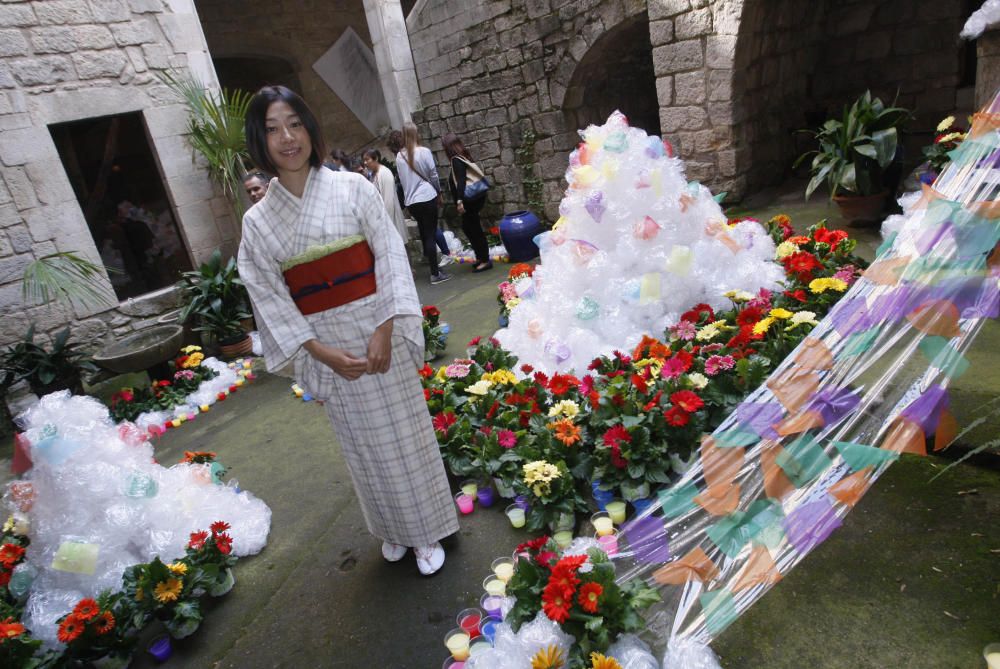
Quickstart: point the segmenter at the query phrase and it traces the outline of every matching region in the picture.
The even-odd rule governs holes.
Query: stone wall
[[[1000,30],[994,28],[983,33],[977,40],[977,74],[975,96],[975,110],[981,109],[992,101],[1000,90]]]
[[[351,27],[368,46],[372,46],[362,0],[346,2],[309,2],[308,6],[300,0],[274,0],[267,2],[247,2],[243,0],[195,0],[205,37],[213,58],[238,57],[260,57],[280,59],[289,65],[301,84],[300,93],[320,120],[328,149],[341,148],[351,153],[371,141],[372,135],[355,115],[313,69],[312,65],[337,41],[346,28]],[[377,78],[369,83],[376,89],[382,87]],[[262,80],[258,85],[270,83]]]
[[[239,232],[225,199],[213,188],[202,160],[196,157],[184,135],[188,118],[185,109],[156,76],[159,71],[193,72],[203,81],[214,82],[214,75],[190,0],[48,0],[0,3],[0,285],[0,346],[22,338],[31,323],[36,322],[40,333],[49,333],[75,320],[74,339],[93,343],[149,325],[156,315],[174,306],[176,298],[169,289],[104,310],[69,309],[59,306],[27,307],[21,301],[21,280],[25,267],[38,257],[58,251],[75,251],[100,264],[100,257],[47,126],[52,124],[129,112],[141,112],[183,240],[194,264],[205,260],[216,247],[233,253]]]

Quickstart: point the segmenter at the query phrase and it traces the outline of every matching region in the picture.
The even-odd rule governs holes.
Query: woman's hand
[[[463,201],[458,201],[456,205],[457,212],[460,214],[464,214],[465,210],[464,204]]]
[[[376,328],[368,344],[367,353],[367,373],[371,374],[387,372],[390,366],[392,349],[391,339],[393,328],[393,322],[391,318]]]
[[[337,374],[350,381],[355,380],[365,373],[368,363],[366,359],[356,357],[344,350],[326,345],[315,339],[305,342],[304,347],[313,358],[332,369]]]

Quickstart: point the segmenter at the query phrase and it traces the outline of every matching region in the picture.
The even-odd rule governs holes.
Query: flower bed
[[[528,498],[527,528],[533,532],[554,524],[562,514],[585,511],[595,478],[602,488],[636,502],[649,494],[650,484],[664,484],[684,469],[701,435],[712,431],[806,336],[856,278],[865,263],[852,254],[855,244],[844,231],[828,230],[823,223],[811,227],[806,235],[794,235],[787,217],[778,215],[766,225],[777,243],[776,256],[787,272],[783,291],[752,294],[740,291],[726,293],[732,307],[719,313],[704,305],[695,305],[659,340],[648,336],[633,350],[596,358],[584,375],[544,374],[521,364],[494,340],[470,342],[471,355],[434,370],[426,365],[422,372],[425,393],[444,460],[456,477],[496,477]],[[499,301],[508,310],[517,306],[504,298],[502,283]]]

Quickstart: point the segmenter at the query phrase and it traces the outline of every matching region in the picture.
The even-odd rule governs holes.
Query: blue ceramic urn
[[[511,262],[521,262],[531,260],[539,255],[538,247],[532,239],[542,231],[540,222],[537,216],[529,211],[516,211],[504,215],[499,224],[500,237],[508,253]]]

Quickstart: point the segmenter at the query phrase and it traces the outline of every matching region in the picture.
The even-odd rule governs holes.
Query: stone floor
[[[273,513],[270,543],[260,555],[242,560],[236,568],[237,586],[228,596],[212,602],[200,631],[179,643],[169,665],[180,669],[294,667],[437,669],[447,654],[442,641],[459,609],[476,604],[492,558],[507,554],[528,535],[510,528],[499,508],[481,509],[461,519],[461,532],[447,541],[448,562],[432,579],[419,576],[412,556],[393,566],[382,561],[377,542],[368,536],[343,462],[321,406],[294,398],[287,379],[262,374],[260,380],[183,428],[163,435],[155,448],[162,463],[178,462],[184,450],[213,449],[230,469],[230,476],[269,504]],[[982,646],[1000,639],[1000,473],[990,459],[979,466],[960,464],[932,482],[948,461],[934,457],[924,459],[906,458],[891,469],[846,519],[843,527],[714,643],[724,669],[844,669],[898,667],[913,669],[970,669],[982,666]],[[454,281],[429,287],[424,266],[415,268],[423,304],[436,304],[453,328],[446,357],[461,355],[469,338],[492,333],[496,325],[496,288],[506,267],[499,265],[491,272],[472,274],[469,266],[454,267]],[[995,324],[985,331],[970,355],[977,373],[961,377],[952,394],[969,421],[979,403],[997,396],[993,374],[1000,370],[1000,348]],[[823,202],[803,203],[800,194],[777,191],[750,202],[758,218],[785,211],[801,228],[825,216],[836,226],[836,213]],[[965,435],[966,447],[983,443],[997,434],[995,415],[986,429]],[[154,666],[153,660],[141,653],[131,665],[137,669]],[[872,250],[878,241],[869,231],[861,248]],[[0,457],[9,457],[9,445],[3,445]]]

